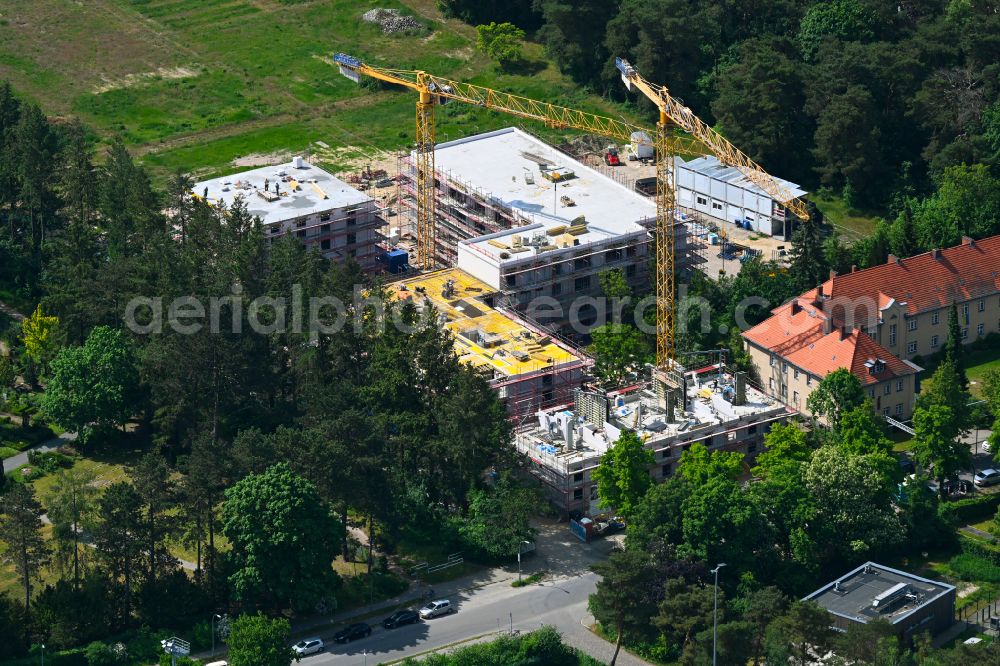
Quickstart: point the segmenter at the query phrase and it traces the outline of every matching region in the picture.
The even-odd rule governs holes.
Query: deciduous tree
[[[499,23],[491,22],[491,23],[477,26],[477,48],[484,53],[498,62],[502,69],[506,69],[521,59],[522,49],[522,41],[525,36],[525,31],[508,22]]]
[[[287,619],[281,618],[271,619],[259,613],[255,615],[242,615],[233,620],[228,640],[229,653],[228,662],[231,666],[289,666],[295,657],[290,647],[291,627]]]
[[[43,411],[52,422],[74,431],[85,441],[94,428],[123,426],[138,407],[138,374],[132,351],[122,331],[106,327],[98,327],[92,331],[83,347],[70,347],[63,349],[52,363],[52,375],[42,399]]]
[[[234,571],[230,579],[238,598],[248,602],[262,600],[279,609],[290,603],[296,609],[310,609],[339,586],[339,578],[330,566],[338,552],[343,526],[331,515],[329,507],[320,498],[314,485],[293,473],[286,463],[278,463],[262,473],[248,476],[226,491],[223,512],[223,531],[231,542]]]
[[[475,548],[491,558],[508,558],[518,554],[523,541],[534,541],[535,531],[528,522],[539,502],[535,493],[516,484],[513,480],[504,478],[497,482],[494,486],[472,492],[470,496],[469,515],[461,529],[463,537]]]
[[[96,474],[78,465],[59,473],[46,500],[48,508],[48,514],[53,526],[53,535],[59,545],[59,552],[63,555],[71,549],[73,580],[74,585],[80,585],[80,543],[84,524],[90,517],[95,508],[97,489],[93,484]]]
[[[829,374],[821,380],[818,386],[809,396],[807,400],[807,407],[814,415],[826,418],[832,428],[836,429],[839,425],[841,416],[858,407],[866,404],[866,397],[859,381],[848,369],[840,368]]]
[[[606,386],[610,388],[620,387],[629,375],[638,369],[646,359],[646,350],[640,332],[633,325],[612,323],[595,328],[592,332],[592,347],[595,358],[594,375]]]
[[[608,666],[614,666],[624,640],[647,635],[650,629],[650,619],[656,611],[656,604],[650,599],[649,588],[655,578],[649,555],[636,549],[612,553],[606,561],[595,564],[590,568],[602,578],[597,583],[596,592],[590,596],[588,606],[596,620],[616,634],[615,651]]]
[[[636,434],[624,429],[619,437],[602,456],[599,465],[592,473],[592,477],[597,484],[598,495],[603,505],[612,507],[624,516],[629,516],[634,508],[653,483],[649,470],[655,460],[652,452],[645,448],[642,442]]]

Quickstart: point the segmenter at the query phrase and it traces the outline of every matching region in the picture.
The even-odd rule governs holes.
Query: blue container
[[[382,255],[381,259],[385,264],[387,271],[395,274],[403,271],[408,264],[408,254],[405,250],[399,249],[392,249]]]
[[[743,224],[743,228],[746,230],[752,230],[752,225],[750,221],[749,220],[745,220]]]

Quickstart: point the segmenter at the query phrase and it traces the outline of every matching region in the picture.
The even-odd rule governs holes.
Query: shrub
[[[56,472],[59,468],[71,468],[75,461],[72,457],[55,451],[43,452],[32,451],[28,453],[28,464],[37,469],[41,470],[43,474],[48,474]]]
[[[941,509],[959,524],[965,524],[983,521],[995,515],[1000,504],[1000,493],[992,494],[983,493],[974,497],[945,503]]]
[[[961,579],[965,581],[992,582],[1000,582],[1000,566],[992,561],[981,556],[969,553],[962,553],[952,558],[948,564],[949,568]]]

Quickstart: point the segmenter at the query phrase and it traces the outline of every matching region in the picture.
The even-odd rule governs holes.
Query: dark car
[[[357,639],[366,637],[371,635],[372,631],[370,626],[366,623],[361,622],[349,625],[334,636],[333,640],[337,643],[343,643],[350,642]]]
[[[401,626],[418,622],[420,619],[419,612],[412,610],[400,610],[385,618],[382,623],[385,629],[391,629]]]

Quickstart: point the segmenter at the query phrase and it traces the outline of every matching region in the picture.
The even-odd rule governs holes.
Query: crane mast
[[[339,53],[332,58],[343,75],[357,82],[362,75],[410,89],[419,94],[416,110],[417,263],[425,270],[436,268],[435,166],[434,106],[452,101],[468,104],[543,123],[548,127],[578,130],[625,142],[630,141],[634,132],[650,133],[644,128],[619,120],[437,76],[418,70],[403,70],[371,66],[352,56]],[[673,155],[689,151],[692,138],[724,162],[739,169],[749,179],[803,220],[808,219],[804,205],[757,165],[670,95],[665,87],[650,84],[627,62],[619,58],[616,63],[627,86],[634,86],[658,105],[659,117],[653,139],[656,159],[656,203],[657,217],[654,235],[656,248],[656,365],[662,377],[673,369],[675,354],[675,289],[676,211]],[[677,136],[671,131],[676,126],[691,136]]]

